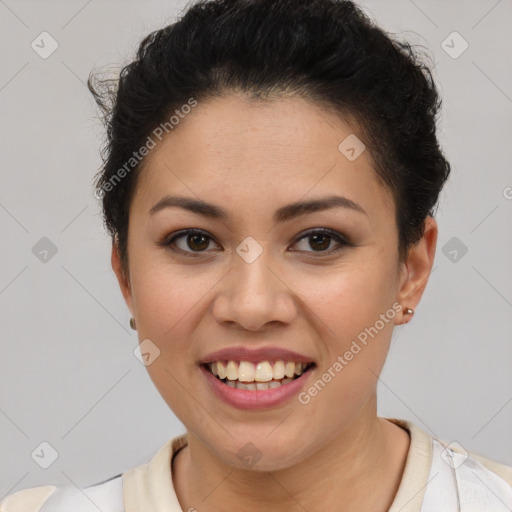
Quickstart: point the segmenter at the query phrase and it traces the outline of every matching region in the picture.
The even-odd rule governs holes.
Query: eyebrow
[[[362,213],[368,216],[367,212],[357,203],[345,197],[336,195],[332,195],[325,197],[292,203],[279,208],[274,214],[273,218],[274,222],[284,222],[305,214],[312,213],[338,207],[349,209]],[[173,207],[179,207],[200,215],[210,218],[222,220],[227,220],[229,217],[227,210],[205,201],[187,197],[166,195],[161,199],[149,210],[149,214],[153,215],[166,208]]]

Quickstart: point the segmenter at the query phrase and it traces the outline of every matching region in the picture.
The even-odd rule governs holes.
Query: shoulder
[[[157,502],[161,504],[164,500],[169,506],[161,508],[167,510],[181,510],[172,485],[171,465],[169,463],[175,453],[188,444],[188,438],[186,433],[170,439],[164,444],[148,463],[144,463],[123,472],[106,480],[84,488],[80,488],[73,486],[57,486],[49,485],[24,489],[6,496],[0,502],[0,512],[126,512],[125,506],[131,510],[150,510],[151,504]]]
[[[509,466],[490,459],[476,453],[471,452],[467,455],[473,460],[481,464],[484,468],[493,473],[505,481],[508,485],[512,487],[512,466]]]
[[[452,452],[460,464],[467,460],[473,462],[477,462],[479,468],[493,473],[503,480],[512,488],[512,467],[471,451],[467,451],[458,443],[448,443],[436,437],[431,436],[413,422],[401,419],[391,418],[385,418],[389,421],[400,426],[408,431],[411,437],[411,449],[423,459],[433,462],[438,461],[443,461],[450,464],[448,460]]]
[[[0,512],[39,512],[42,505],[54,492],[57,488],[56,486],[48,485],[21,490],[6,496],[0,502]]]
[[[437,438],[432,438],[433,448],[433,462],[443,462],[451,468],[456,470],[463,465],[466,469],[470,469],[475,474],[492,474],[504,482],[507,486],[512,488],[512,467],[483,456],[474,452],[468,452],[463,447],[456,443],[448,444],[442,440]]]
[[[430,479],[436,479],[429,482],[429,487],[425,496],[425,511],[436,510],[445,510],[439,506],[448,504],[452,508],[460,505],[462,510],[482,510],[497,512],[512,510],[512,493],[511,476],[512,468],[487,458],[465,451],[460,445],[447,445],[443,441],[433,438],[433,453]]]
[[[410,432],[411,443],[401,483],[391,512],[440,512],[458,510],[497,512],[512,510],[512,467],[468,451],[455,442],[448,444],[442,440],[430,435],[412,422],[393,418],[385,418]]]
[[[101,510],[105,512],[124,512],[122,481],[122,473],[102,482],[81,489],[70,486],[43,486],[24,489],[4,497],[0,503],[0,512],[84,512],[92,510]]]

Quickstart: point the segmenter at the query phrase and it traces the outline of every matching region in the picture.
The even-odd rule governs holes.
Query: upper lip
[[[275,361],[279,360],[306,363],[314,362],[312,358],[293,351],[278,347],[273,347],[249,348],[245,346],[236,346],[234,347],[226,348],[215,351],[207,355],[199,360],[199,364],[206,364],[217,361],[233,360],[236,361],[247,361],[255,363],[263,361]]]

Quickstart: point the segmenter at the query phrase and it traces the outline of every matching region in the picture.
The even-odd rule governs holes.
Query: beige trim
[[[411,439],[410,446],[403,475],[395,498],[388,512],[420,512],[428,481],[432,460],[432,438],[421,429],[409,421],[391,418],[384,418],[408,430]]]
[[[171,460],[178,450],[187,444],[188,434],[183,434],[167,441],[149,462],[138,466],[123,473],[123,496],[125,512],[182,512],[181,508],[172,484]]]
[[[0,503],[0,512],[38,512],[41,507],[44,503],[57,488],[56,486],[48,485],[24,489],[11,494],[5,497]]]

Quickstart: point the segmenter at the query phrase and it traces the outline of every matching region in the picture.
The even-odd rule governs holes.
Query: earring
[[[403,311],[403,314],[406,315],[412,315],[414,314],[414,310],[408,307],[405,307]],[[404,320],[400,323],[402,324],[406,324],[408,323],[410,319],[408,320]]]
[[[136,330],[136,325],[135,318],[131,317],[130,320],[130,327],[134,330]]]

